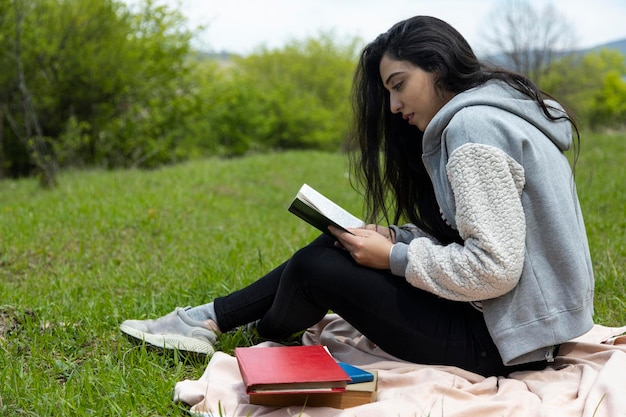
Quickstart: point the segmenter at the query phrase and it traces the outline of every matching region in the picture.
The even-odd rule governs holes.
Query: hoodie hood
[[[439,138],[454,116],[462,110],[478,106],[483,107],[482,111],[490,111],[486,107],[492,107],[494,114],[501,114],[500,110],[523,120],[517,120],[517,123],[524,121],[537,128],[553,143],[562,151],[568,150],[572,145],[571,123],[566,119],[554,121],[545,116],[543,112],[535,101],[501,81],[492,81],[482,85],[458,94],[454,97],[444,106],[440,110],[431,121],[424,132],[424,153],[428,153],[439,146]],[[561,106],[555,100],[545,100],[552,115],[558,117],[567,115]]]

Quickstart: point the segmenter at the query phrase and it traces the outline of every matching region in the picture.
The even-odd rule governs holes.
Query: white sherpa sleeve
[[[476,301],[494,298],[510,291],[517,283],[521,275],[524,261],[526,225],[521,200],[521,196],[525,181],[523,167],[500,149],[482,144],[469,143],[457,148],[450,156],[446,169],[454,196],[456,209],[455,221],[464,245],[454,244],[440,245],[427,238],[416,238],[408,245],[405,277],[410,284],[447,299],[462,301]]]

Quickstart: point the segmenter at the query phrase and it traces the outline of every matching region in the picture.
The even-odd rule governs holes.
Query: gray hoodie
[[[431,178],[443,217],[462,237],[464,244],[442,245],[410,223],[397,230],[397,239],[390,256],[392,273],[405,277],[412,285],[451,300],[473,302],[481,306],[489,331],[506,365],[551,359],[553,347],[583,334],[592,327],[594,279],[585,228],[569,163],[563,152],[572,146],[572,131],[568,121],[554,122],[547,118],[533,100],[500,82],[491,82],[457,95],[440,110],[426,128],[423,139],[423,160]]]

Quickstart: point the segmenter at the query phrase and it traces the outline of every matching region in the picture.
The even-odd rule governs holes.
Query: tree
[[[551,3],[547,3],[541,8],[535,8],[526,0],[513,0],[499,3],[491,13],[489,19],[490,24],[485,26],[485,42],[491,56],[503,56],[501,64],[523,74],[538,83],[551,63],[565,52],[572,49],[575,42],[575,32],[570,24],[566,19]]]
[[[590,117],[590,125],[596,129],[599,127],[623,129],[626,125],[626,83],[624,80],[624,73],[613,70],[604,76],[603,88],[593,97],[594,101]]]
[[[2,170],[16,176],[24,174],[40,161],[29,146],[35,140],[53,146],[54,151],[45,154],[49,161],[57,158],[62,165],[153,166],[175,160],[178,156],[177,147],[181,137],[181,114],[187,111],[185,95],[192,86],[187,71],[191,34],[182,15],[151,0],[139,2],[136,11],[115,0],[9,0],[0,3],[0,45],[3,49],[0,59],[4,69],[0,75],[0,135]],[[16,14],[7,5],[15,5]],[[20,140],[23,135],[28,141]]]
[[[110,98],[100,97],[95,108],[98,112],[107,116],[94,119],[96,124],[92,128],[91,143],[94,150],[93,162],[104,163],[109,166],[136,167],[152,167],[178,160],[179,154],[179,143],[183,140],[190,103],[187,97],[195,81],[189,77],[189,64],[191,32],[186,27],[186,22],[182,14],[152,0],[144,0],[136,12],[116,12],[126,26],[119,43],[104,45],[113,56],[105,58],[106,63],[113,67],[108,71],[102,71],[102,85],[106,87],[110,72],[116,75],[119,85],[112,90],[115,94]],[[94,55],[99,50],[95,46]]]
[[[356,41],[341,44],[334,41],[330,34],[323,34],[316,38],[310,38],[304,41],[292,41],[280,49],[262,49],[248,56],[237,59],[220,85],[215,87],[214,96],[205,112],[213,121],[213,131],[215,141],[235,154],[239,154],[256,149],[312,149],[335,150],[340,149],[348,133],[350,117],[350,102],[349,97],[355,58]]]
[[[566,105],[578,120],[581,127],[590,127],[597,128],[604,124],[622,124],[624,119],[619,119],[620,105],[615,105],[622,90],[620,83],[624,83],[623,78],[626,73],[626,59],[618,50],[602,49],[602,50],[590,52],[584,55],[572,55],[564,57],[555,61],[548,67],[540,85],[541,89],[557,98]],[[626,103],[626,96],[621,99]]]
[[[45,188],[54,186],[56,182],[57,163],[43,134],[37,111],[33,103],[33,99],[26,81],[22,52],[23,40],[23,26],[25,10],[23,0],[13,0],[14,35],[13,42],[13,55],[15,71],[15,84],[16,94],[19,98],[17,103],[2,102],[2,115],[7,121],[14,135],[28,151],[32,161],[38,172],[40,183]],[[19,108],[19,116],[15,116],[10,104],[13,104]],[[0,128],[1,133],[4,133],[4,128]]]
[[[333,150],[340,149],[348,132],[350,120],[350,91],[357,41],[343,45],[336,43],[330,35],[292,42],[282,49],[262,49],[252,55],[234,58],[224,66],[196,55],[190,48],[191,32],[181,14],[156,0],[140,0],[130,7],[116,0],[0,0],[0,46],[5,50],[15,50],[15,22],[7,20],[4,6],[20,2],[24,10],[20,41],[20,71],[13,56],[0,54],[0,129],[0,174],[19,176],[32,173],[32,165],[37,162],[25,141],[19,142],[16,132],[35,125],[33,137],[42,138],[53,147],[52,155],[62,168],[69,166],[130,167],[151,168],[201,154],[234,156],[256,151],[299,148]],[[13,116],[25,103],[37,114],[37,120]],[[4,129],[10,120],[14,129]]]

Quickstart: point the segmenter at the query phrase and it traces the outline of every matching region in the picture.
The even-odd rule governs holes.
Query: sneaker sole
[[[161,348],[211,355],[215,352],[213,345],[198,339],[176,335],[157,335],[146,333],[122,324],[119,329],[124,333],[134,338],[154,346]]]

